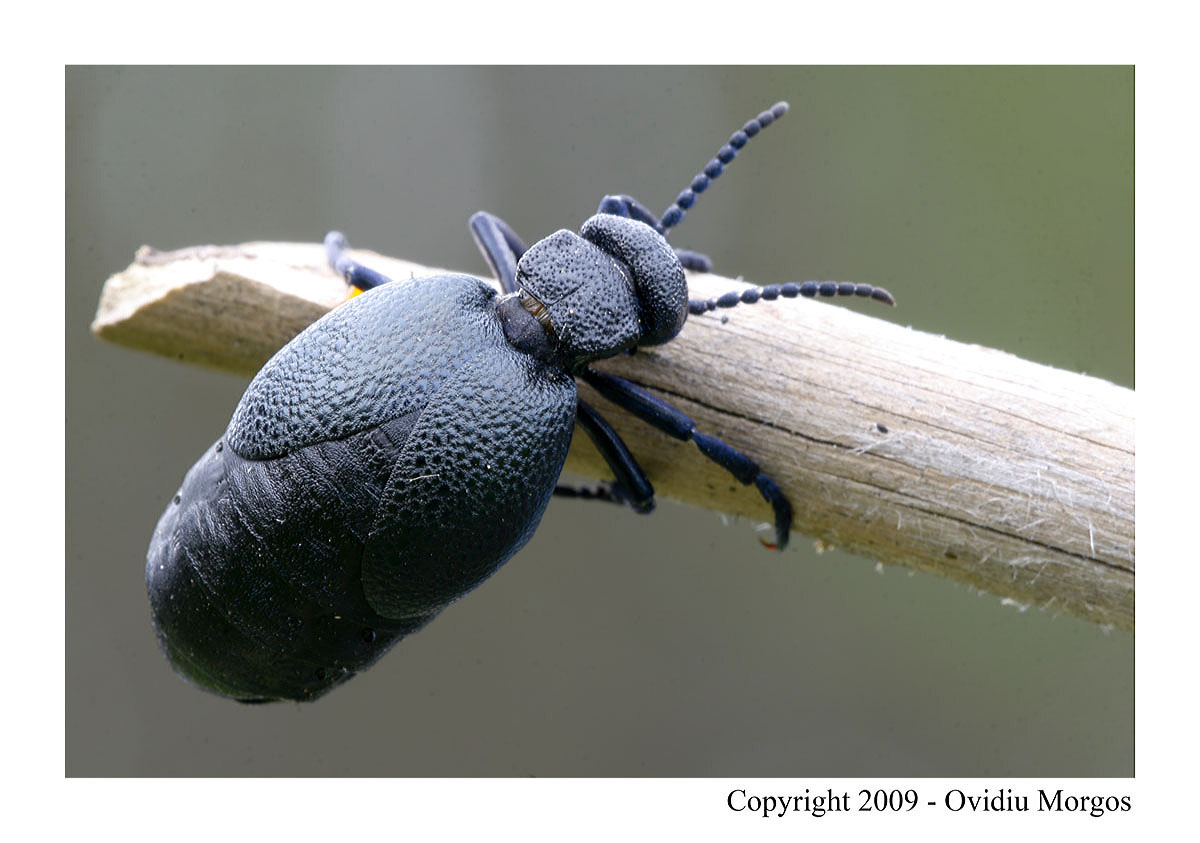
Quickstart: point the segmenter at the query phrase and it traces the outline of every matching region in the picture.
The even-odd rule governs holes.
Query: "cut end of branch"
[[[252,375],[285,343],[348,296],[347,284],[328,266],[321,244],[267,243],[258,242],[232,246],[199,246],[166,252],[142,245],[129,268],[107,279],[91,329],[97,337],[116,344],[242,375]],[[394,278],[407,278],[415,272],[428,273],[428,268],[358,250],[354,258],[382,268]]]

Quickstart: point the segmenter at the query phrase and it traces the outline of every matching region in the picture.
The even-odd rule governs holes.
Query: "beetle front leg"
[[[469,219],[469,227],[475,242],[489,264],[504,293],[512,293],[518,289],[515,279],[517,263],[528,248],[508,224],[498,217],[485,211],[478,211]]]
[[[597,213],[614,215],[633,219],[644,223],[652,227],[660,234],[664,234],[665,230],[654,213],[646,206],[630,195],[606,195],[598,206]]]

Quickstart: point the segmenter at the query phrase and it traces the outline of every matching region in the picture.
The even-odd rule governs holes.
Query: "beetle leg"
[[[324,242],[329,263],[351,286],[363,292],[393,281],[389,277],[353,261],[346,253],[348,245],[345,235],[337,231],[331,231],[326,236]]]
[[[585,368],[578,375],[608,399],[648,423],[677,439],[694,441],[704,455],[728,471],[743,484],[753,484],[772,507],[775,515],[775,548],[781,550],[787,545],[792,517],[791,506],[781,490],[759,467],[755,461],[718,438],[698,431],[693,420],[669,404],[628,381],[612,375]]]
[[[630,195],[606,195],[602,200],[598,208],[597,213],[614,215],[633,219],[644,223],[655,229],[659,234],[663,234],[665,230],[659,222],[657,216],[646,206]]]
[[[603,483],[594,487],[574,486],[563,484],[557,484],[552,493],[557,496],[587,500],[594,500],[624,506],[629,506],[640,514],[648,514],[654,509],[646,510],[639,510],[634,504],[627,489],[618,482],[614,481],[609,483]]]
[[[595,409],[582,400],[578,400],[576,420],[596,446],[617,479],[610,487],[594,490],[560,486],[555,488],[555,494],[566,496],[598,499],[626,504],[640,514],[647,514],[653,510],[655,505],[653,488],[641,467],[620,437]]]
[[[517,263],[527,248],[517,234],[499,217],[484,211],[478,211],[469,219],[469,227],[476,244],[487,260],[504,293],[512,293],[518,289],[515,279]]]

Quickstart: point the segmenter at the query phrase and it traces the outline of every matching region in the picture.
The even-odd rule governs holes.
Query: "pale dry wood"
[[[800,300],[741,307],[691,318],[675,342],[597,364],[661,394],[695,419],[700,427],[755,457],[795,504],[797,532],[886,564],[903,565],[947,577],[1012,601],[1130,630],[1134,625],[1134,392],[1094,378],[1042,366],[999,351],[925,334],[823,302]],[[345,297],[344,284],[326,265],[320,245],[253,243],[162,253],[143,248],[133,265],[107,282],[92,329],[103,339],[234,372],[250,375],[287,340]],[[753,489],[741,486],[694,449],[634,420],[584,387],[581,394],[602,409],[646,469],[660,496],[762,521],[770,520],[770,510]],[[573,442],[567,470],[597,479],[610,476],[586,436]],[[355,258],[398,279],[429,274],[433,269],[358,251]],[[727,278],[698,274],[690,278],[693,296],[716,295],[741,285]]]

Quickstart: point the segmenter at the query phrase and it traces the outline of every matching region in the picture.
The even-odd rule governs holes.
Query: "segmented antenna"
[[[751,304],[761,300],[773,300],[779,297],[792,298],[797,296],[812,297],[856,296],[873,299],[894,307],[896,301],[887,290],[869,285],[844,282],[823,282],[809,281],[800,283],[794,282],[737,290],[709,299],[689,299],[689,313],[695,315],[721,308],[729,308],[741,304]]]
[[[689,187],[682,191],[671,206],[666,209],[658,222],[658,226],[664,232],[681,222],[689,209],[693,206],[699,194],[704,192],[732,161],[749,140],[787,112],[789,105],[785,102],[779,102],[749,121],[739,130],[733,133],[727,143],[718,150],[715,158],[710,161],[703,171],[694,177]]]

